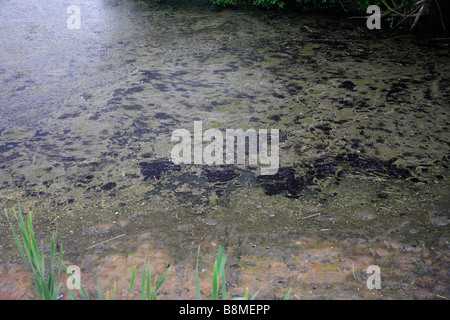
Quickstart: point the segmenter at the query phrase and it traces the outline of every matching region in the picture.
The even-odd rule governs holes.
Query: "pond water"
[[[9,211],[19,203],[24,211],[33,213],[36,236],[48,244],[51,232],[58,231],[57,241],[64,246],[64,264],[81,266],[83,286],[95,295],[97,279],[105,290],[118,281],[118,298],[126,298],[133,265],[141,268],[145,258],[150,259],[155,273],[163,274],[168,265],[173,266],[160,292],[167,299],[195,299],[194,271],[198,245],[202,251],[200,262],[202,291],[207,299],[217,245],[223,245],[228,255],[227,282],[230,297],[242,295],[247,287],[261,299],[281,298],[292,287],[291,299],[440,299],[450,297],[448,281],[449,163],[450,64],[448,43],[409,35],[365,28],[365,20],[328,15],[268,12],[257,10],[220,9],[203,2],[119,1],[115,0],[69,1],[38,0],[31,3],[24,1],[4,1],[0,3],[0,83],[0,207]],[[202,121],[203,129],[279,129],[279,172],[273,176],[260,176],[259,165],[230,165],[214,166],[170,163],[173,130],[180,129],[194,130],[194,121]],[[5,216],[0,223],[0,298],[35,299],[30,277],[22,265]],[[372,264],[381,267],[381,290],[368,290],[366,269]],[[69,5],[80,7],[81,29],[68,29]]]

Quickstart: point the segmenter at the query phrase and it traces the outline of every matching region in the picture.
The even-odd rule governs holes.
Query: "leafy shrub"
[[[353,7],[359,10],[364,10],[371,5],[378,5],[381,7],[391,6],[389,7],[396,7],[400,5],[411,5],[417,2],[417,0],[347,0],[295,0],[291,1],[281,0],[210,0],[215,4],[219,6],[235,6],[241,3],[248,3],[257,6],[269,9],[274,8],[282,9],[286,7],[287,2],[293,3],[302,6],[317,8],[325,8],[334,5],[339,5],[342,7]]]

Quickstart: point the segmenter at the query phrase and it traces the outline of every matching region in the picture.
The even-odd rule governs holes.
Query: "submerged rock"
[[[355,215],[357,219],[363,221],[367,221],[372,220],[376,218],[376,215],[374,213],[367,211],[359,211],[361,212],[356,212]]]
[[[193,226],[191,224],[187,224],[185,225],[181,225],[177,227],[177,230],[180,231],[185,232],[189,232],[193,230]]]
[[[217,220],[211,218],[207,218],[202,220],[207,226],[213,226],[217,225],[218,221],[217,223]]]
[[[309,206],[305,207],[305,209],[306,213],[311,214],[315,213],[319,213],[320,212],[320,208],[315,206]]]
[[[450,220],[448,216],[435,216],[430,219],[433,224],[437,226],[445,226],[449,224]]]

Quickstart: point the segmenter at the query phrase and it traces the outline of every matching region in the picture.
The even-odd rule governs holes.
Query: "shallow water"
[[[19,202],[24,210],[33,212],[38,238],[49,239],[52,231],[58,231],[58,240],[63,244],[65,263],[82,266],[82,284],[95,293],[97,278],[106,289],[118,280],[121,299],[128,296],[126,290],[133,265],[141,266],[146,255],[160,274],[172,263],[172,271],[160,293],[169,299],[194,298],[194,272],[197,247],[201,244],[203,255],[200,263],[204,292],[208,292],[208,282],[218,244],[225,245],[229,258],[227,278],[230,295],[242,295],[246,287],[265,299],[280,298],[292,287],[291,298],[334,299],[429,299],[448,298],[449,126],[450,63],[447,43],[365,29],[361,20],[333,16],[220,9],[198,2],[94,1],[72,1],[81,8],[81,30],[67,29],[66,1],[6,2],[0,3],[1,54],[0,59],[0,206],[9,210]],[[227,165],[220,167],[201,165],[178,165],[168,162],[173,145],[171,134],[176,129],[193,130],[194,121],[203,121],[203,129],[280,129],[280,172],[272,178],[259,177],[259,166]],[[20,262],[6,219],[2,216],[0,249],[2,274],[0,278],[1,297],[32,298],[31,282]],[[379,291],[366,288],[367,266],[379,265],[383,284]]]

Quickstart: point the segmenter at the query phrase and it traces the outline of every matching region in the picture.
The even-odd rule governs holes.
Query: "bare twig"
[[[420,8],[419,12],[417,13],[413,23],[410,29],[410,31],[414,28],[417,23],[419,18],[423,12],[423,10],[425,6],[425,4],[423,4]]]
[[[403,5],[401,5],[393,9],[384,1],[386,0],[382,0],[383,3],[388,9],[389,10],[388,13],[384,13],[387,14],[391,12],[393,12],[401,16],[403,16],[405,15],[397,11],[399,9],[403,7]],[[381,15],[384,16],[384,14]]]
[[[437,5],[441,20],[444,31],[446,32],[446,30],[444,22],[441,11],[440,7],[437,0],[435,0],[436,4]]]
[[[120,238],[126,235],[124,234],[117,236],[107,240],[101,242],[91,246],[85,249],[89,249],[100,245],[107,242],[111,241],[115,239]]]
[[[306,219],[316,216],[320,215],[320,213],[315,213],[317,214],[313,214],[302,218],[302,219]]]
[[[303,42],[332,42],[330,43],[337,42],[358,42],[362,40],[350,39],[292,39],[292,41]]]

